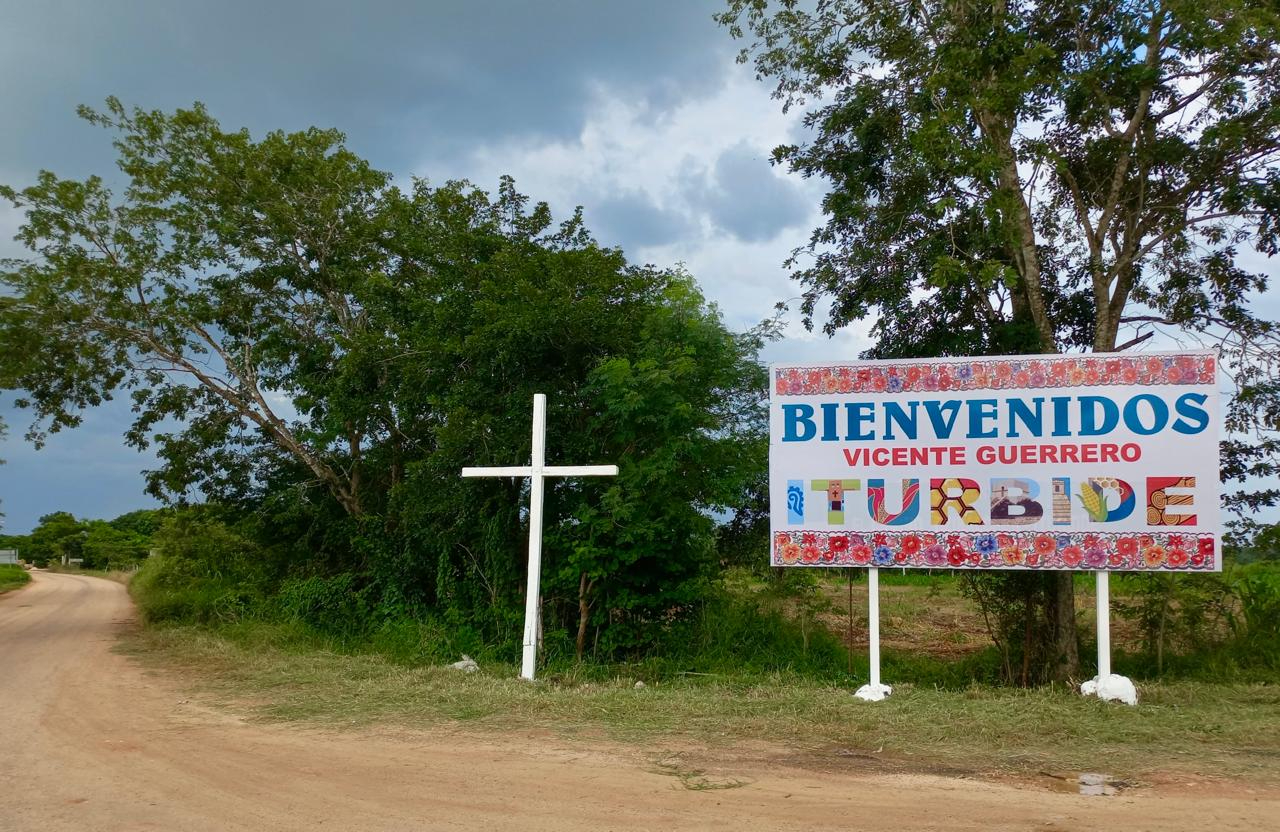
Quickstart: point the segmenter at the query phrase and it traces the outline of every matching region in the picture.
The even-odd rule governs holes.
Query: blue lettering
[[[1043,435],[1043,410],[1042,406],[1044,401],[1043,397],[1035,397],[1031,399],[1034,409],[1021,399],[1008,399],[1009,413],[1009,421],[1008,436],[1012,438],[1021,436],[1017,428],[1017,421],[1021,421],[1024,428],[1034,437],[1039,437]]]
[[[1119,421],[1119,409],[1112,399],[1096,396],[1083,396],[1079,398],[1080,404],[1081,423],[1078,436],[1095,436],[1107,434],[1115,429]],[[1102,423],[1098,423],[1098,406],[1102,407]]]
[[[1053,397],[1049,400],[1053,403],[1053,427],[1052,436],[1070,436],[1068,413],[1070,405],[1073,400],[1071,397]]]
[[[814,408],[806,404],[783,404],[782,408],[784,420],[783,442],[802,442],[812,440],[817,432],[817,427],[813,420]]]
[[[1172,427],[1174,431],[1184,434],[1196,434],[1204,431],[1208,424],[1209,417],[1203,406],[1208,398],[1206,394],[1186,393],[1179,397],[1175,403],[1175,409],[1180,418],[1175,421]]]
[[[849,426],[845,441],[866,440],[871,440],[875,438],[873,430],[863,430],[863,425],[867,423],[874,423],[874,404],[870,402],[849,402],[845,404]]]
[[[1126,427],[1135,434],[1144,435],[1151,435],[1160,431],[1166,426],[1169,416],[1168,406],[1161,398],[1152,394],[1144,394],[1134,397],[1127,402],[1124,408],[1124,419]],[[1153,418],[1150,428],[1144,426],[1138,414],[1138,404],[1145,401],[1149,404]]]
[[[907,402],[910,411],[909,415],[897,401],[886,401],[885,406],[885,413],[886,421],[884,439],[893,440],[897,438],[893,431],[895,421],[906,439],[913,440],[917,439],[917,411],[919,402],[915,401]]]
[[[924,403],[932,425],[935,437],[939,439],[949,439],[954,428],[958,415],[961,403],[957,400],[949,400],[945,402],[939,402],[935,400],[929,400]],[[943,410],[949,414],[949,419],[943,420]]]
[[[986,424],[990,421],[994,421],[997,415],[997,402],[993,399],[985,399],[981,400],[971,400],[967,402],[969,414],[968,438],[993,438],[997,436],[997,430],[994,424],[987,428]]]
[[[820,405],[823,417],[823,426],[822,441],[827,442],[831,442],[838,441],[838,436],[836,424],[839,405],[836,403],[824,403]]]

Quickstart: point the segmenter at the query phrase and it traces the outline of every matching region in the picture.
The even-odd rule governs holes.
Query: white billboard
[[[1219,457],[1220,420],[1215,353],[1181,352],[846,362],[814,365],[776,365],[771,368],[770,425],[771,559],[776,566],[892,566],[926,568],[1220,571],[1221,567]]]

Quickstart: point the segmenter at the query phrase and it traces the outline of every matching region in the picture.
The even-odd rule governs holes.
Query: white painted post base
[[[1103,701],[1118,701],[1132,706],[1137,704],[1137,692],[1134,683],[1127,677],[1116,674],[1110,674],[1104,678],[1100,676],[1084,682],[1081,686],[1080,690],[1082,694],[1088,696],[1095,695]]]
[[[1094,679],[1084,682],[1080,689],[1081,694],[1086,696],[1095,695],[1103,701],[1118,701],[1134,707],[1137,703],[1137,693],[1136,688],[1130,679],[1121,675],[1111,673],[1110,660],[1109,599],[1109,573],[1098,570],[1095,574],[1096,592],[1096,618],[1098,661],[1098,674]]]
[[[871,702],[881,701],[891,694],[892,690],[891,686],[883,684],[871,685],[873,684],[865,684],[858,689],[853,695],[861,700]]]
[[[861,700],[870,702],[881,701],[891,694],[893,687],[881,683],[880,674],[879,602],[878,581],[878,568],[871,566],[868,570],[868,609],[870,668],[870,681],[858,689],[853,695]]]

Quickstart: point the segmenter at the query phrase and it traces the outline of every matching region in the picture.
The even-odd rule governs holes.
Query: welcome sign
[[[882,566],[983,569],[1220,570],[1219,404],[1214,352],[912,360],[771,367],[770,431],[771,558],[775,566]]]

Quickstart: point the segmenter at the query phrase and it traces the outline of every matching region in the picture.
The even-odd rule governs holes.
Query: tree
[[[93,520],[84,523],[85,531],[81,547],[84,569],[118,569],[135,565],[147,556],[150,539],[134,532],[122,530],[105,521]]]
[[[196,484],[210,494],[245,488],[251,476],[250,454],[267,448],[303,466],[352,516],[363,514],[361,449],[367,438],[391,431],[382,412],[345,409],[341,394],[351,348],[368,336],[367,319],[359,303],[364,289],[384,271],[386,254],[376,224],[388,178],[342,147],[341,133],[315,129],[253,141],[247,131],[224,132],[200,105],[171,114],[130,110],[111,98],[104,113],[81,107],[82,118],[120,132],[115,144],[128,185],[119,201],[97,176],[78,183],[42,171],[34,187],[0,189],[26,216],[18,236],[39,259],[12,265],[0,278],[8,293],[0,301],[0,378],[26,395],[16,403],[35,411],[31,438],[79,424],[79,411],[127,391],[139,414],[127,440],[140,448],[155,440],[166,466],[150,478],[153,493],[183,493]],[[179,434],[157,433],[154,429],[169,417],[185,424]]]
[[[580,656],[590,645],[605,654],[649,645],[701,598],[714,561],[711,514],[733,503],[766,451],[758,425],[765,394],[765,373],[756,359],[761,333],[732,334],[682,271],[630,266],[621,251],[597,247],[576,215],[557,227],[545,205],[529,205],[507,180],[493,201],[483,194],[422,186],[400,207],[411,219],[396,222],[399,270],[387,306],[409,354],[395,370],[405,378],[396,405],[422,419],[407,435],[405,478],[392,499],[403,538],[395,557],[378,559],[378,569],[396,569],[415,599],[513,645],[518,636],[525,560],[524,484],[491,479],[461,480],[456,474],[463,465],[497,465],[528,458],[530,405],[535,392],[548,394],[548,451],[551,461],[617,463],[621,474],[606,480],[557,479],[549,482],[544,505],[544,624],[549,644],[562,636]]]
[[[1224,443],[1224,476],[1242,481],[1277,471],[1277,326],[1250,313],[1248,294],[1264,290],[1266,277],[1241,266],[1241,246],[1272,256],[1280,242],[1280,83],[1280,10],[1262,0],[1063,0],[985,3],[968,0],[820,0],[807,11],[796,1],[732,0],[720,19],[736,37],[755,37],[740,58],[753,61],[760,77],[774,79],[783,107],[803,106],[811,141],[776,148],[774,160],[805,176],[823,177],[831,186],[822,204],[828,220],[788,262],[806,288],[802,309],[810,325],[820,301],[831,301],[828,332],[874,314],[877,342],[869,357],[1123,350],[1146,341],[1159,326],[1224,344],[1224,364],[1242,385],[1226,424],[1250,440]],[[1063,573],[1047,595],[1049,675],[1060,680],[1078,674],[1071,575]],[[1274,490],[1237,495],[1232,505],[1258,507],[1280,497]],[[1124,326],[1133,326],[1133,338],[1119,340]]]
[[[37,256],[0,274],[0,382],[34,413],[33,438],[78,424],[80,411],[124,392],[138,413],[127,439],[139,448],[155,441],[162,466],[148,475],[152,493],[176,501],[196,491],[227,510],[236,536],[253,536],[258,570],[272,580],[328,574],[371,599],[381,615],[439,615],[463,632],[514,645],[518,639],[526,552],[519,482],[461,480],[464,465],[509,464],[528,455],[531,395],[548,393],[550,458],[618,463],[621,476],[608,483],[554,482],[545,497],[545,624],[584,651],[587,631],[601,650],[637,649],[694,606],[713,562],[712,513],[732,506],[765,455],[759,423],[766,379],[756,356],[764,333],[732,334],[683,271],[631,266],[621,251],[599,247],[577,213],[557,224],[545,203],[532,203],[505,177],[493,196],[462,181],[397,188],[344,146],[341,133],[316,129],[253,140],[246,131],[226,132],[199,106],[171,114],[128,110],[112,98],[103,113],[81,110],[88,120],[113,129],[126,188],[116,198],[97,177],[74,183],[43,172],[33,187],[0,191],[27,213],[19,237]]]
[[[165,521],[168,513],[166,509],[141,509],[128,512],[113,519],[108,522],[111,527],[119,531],[133,534],[145,539],[153,536]]]
[[[40,517],[36,527],[29,536],[28,551],[23,553],[24,559],[31,561],[34,565],[42,567],[51,561],[60,561],[64,558],[81,558],[86,528],[85,524],[77,520],[70,512],[58,511]]]
[[[7,437],[7,426],[2,419],[0,421],[0,443]],[[0,511],[0,529],[3,528],[4,515],[2,511]],[[0,458],[0,465],[5,465],[5,460]]]

